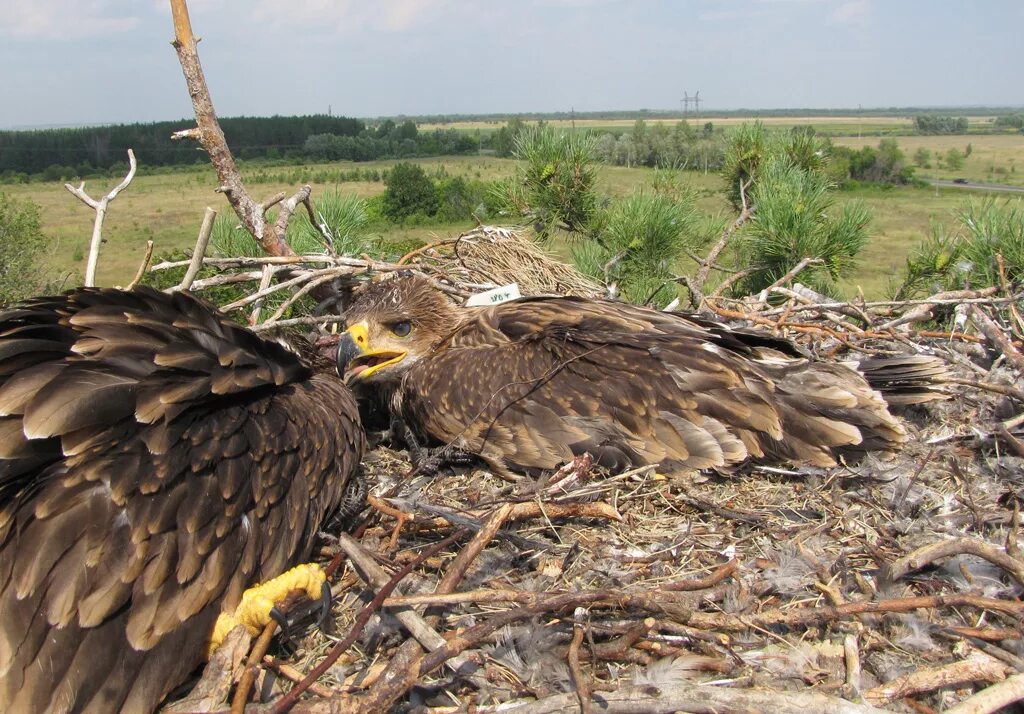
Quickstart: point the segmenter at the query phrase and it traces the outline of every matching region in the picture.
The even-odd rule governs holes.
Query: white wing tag
[[[487,306],[494,305],[517,299],[522,297],[517,283],[512,283],[507,285],[495,288],[472,296],[468,298],[465,304],[467,306]]]

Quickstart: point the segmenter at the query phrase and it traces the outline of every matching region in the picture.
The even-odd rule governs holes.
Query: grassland
[[[213,171],[206,166],[137,178],[110,206],[105,225],[106,242],[101,255],[99,277],[101,284],[127,283],[143,256],[146,240],[154,240],[158,254],[192,247],[204,208],[209,205],[222,211],[230,210],[222,197],[212,191],[217,184]],[[883,294],[888,283],[897,276],[911,247],[929,233],[932,221],[952,223],[952,212],[972,193],[957,189],[894,188],[839,192],[838,201],[863,200],[874,211],[870,240],[858,271],[842,285],[845,291],[855,295],[858,285],[869,297]],[[0,186],[0,192],[37,202],[41,207],[45,231],[53,240],[46,259],[51,276],[81,272],[94,214],[65,191],[61,182]],[[963,169],[956,172],[934,169],[919,172],[939,179],[961,176],[977,180],[1024,184],[1024,136],[992,135],[984,136],[901,137],[897,140],[910,157],[921,145],[939,154],[952,146],[962,151],[970,141],[973,150]],[[513,172],[514,161],[489,157],[454,157],[418,161],[430,173],[442,168],[449,174],[487,180],[508,176]],[[598,191],[607,196],[620,197],[651,182],[654,173],[647,168],[601,167]],[[685,182],[697,190],[699,207],[706,213],[727,218],[730,214],[717,174],[684,173]],[[468,220],[465,225],[424,226],[388,228],[386,238],[402,242],[426,241],[455,234],[470,225]],[[382,182],[349,182],[338,184],[313,181],[314,196],[329,188],[368,197],[384,191]],[[325,165],[274,167],[243,165],[243,175],[262,171],[275,175],[295,172],[315,179]],[[251,188],[258,197],[295,189],[295,184],[277,182],[256,184]],[[93,195],[102,195],[116,180],[90,180],[85,187]],[[838,143],[855,147],[877,144],[879,136],[841,139]],[[346,167],[383,168],[395,162],[370,162]]]
[[[773,116],[757,117],[758,121],[772,128],[787,129],[798,126],[813,126],[818,133],[834,136],[863,136],[873,137],[911,133],[913,129],[913,116]],[[548,124],[560,128],[571,128],[601,132],[622,132],[634,126],[635,119],[587,119],[564,119],[548,120]],[[421,130],[450,129],[475,133],[488,134],[503,126],[505,122],[497,120],[459,121],[444,123],[426,123],[418,125]],[[734,116],[719,116],[712,113],[688,116],[687,120],[697,127],[709,122],[718,127],[729,127],[752,121],[752,117]],[[973,133],[991,131],[993,117],[986,115],[968,116],[968,132]],[[653,116],[643,118],[647,124],[676,124],[680,117]]]
[[[919,149],[924,148],[932,152],[932,166],[917,168],[917,176],[924,178],[948,179],[963,177],[975,181],[1024,185],[1024,134],[1006,134],[1002,135],[973,135],[911,136],[893,137],[910,161]],[[972,152],[966,159],[962,169],[952,170],[940,167],[936,160],[952,148],[963,153],[969,144]],[[877,145],[880,137],[843,137],[834,139],[836,144],[857,148]]]

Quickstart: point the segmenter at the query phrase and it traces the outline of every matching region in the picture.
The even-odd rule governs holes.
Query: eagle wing
[[[609,467],[660,463],[694,469],[727,467],[749,459],[833,465],[840,452],[902,441],[903,433],[879,397],[856,372],[844,367],[811,362],[783,350],[774,338],[733,332],[723,327],[623,304],[566,298],[533,298],[484,309],[444,341],[440,347],[409,370],[402,384],[400,410],[407,420],[432,439],[470,451],[514,469],[550,469],[585,451]]]
[[[353,398],[337,379],[315,376],[289,351],[231,323],[193,297],[142,291],[84,290],[27,303],[0,315],[0,709],[7,711],[149,711],[201,661],[203,648],[220,611],[233,609],[246,587],[278,574],[307,554],[318,526],[338,501],[361,456],[364,443]]]

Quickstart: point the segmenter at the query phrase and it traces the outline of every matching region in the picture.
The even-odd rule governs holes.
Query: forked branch
[[[97,200],[90,197],[84,190],[85,184],[83,180],[77,188],[68,183],[64,185],[66,189],[95,211],[95,218],[88,256],[84,284],[88,287],[94,287],[100,247],[102,240],[102,227],[108,205],[122,190],[128,186],[134,177],[137,167],[136,160],[132,149],[128,149],[129,165],[129,170],[125,178],[113,189],[101,199]]]

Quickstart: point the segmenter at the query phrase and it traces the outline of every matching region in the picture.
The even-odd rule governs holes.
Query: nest
[[[1018,502],[1024,492],[1023,397],[1020,355],[1023,327],[1013,286],[940,294],[915,302],[841,303],[792,284],[741,300],[706,299],[703,312],[789,337],[823,360],[914,351],[942,357],[951,367],[945,384],[956,398],[905,407],[901,413],[912,438],[896,456],[827,469],[750,468],[738,474],[659,474],[653,467],[608,475],[580,457],[543,481],[507,482],[484,469],[460,469],[431,478],[419,477],[404,453],[378,445],[365,462],[374,495],[354,534],[326,538],[322,557],[341,566],[334,579],[334,621],[328,633],[310,625],[294,650],[255,651],[257,698],[279,707],[297,680],[305,690],[291,711],[582,712],[691,711],[852,712],[944,710],[967,699],[1013,695],[1023,663],[1024,565],[1019,549]],[[524,294],[554,292],[599,296],[603,290],[507,229],[483,227],[417,253],[412,267],[458,297],[494,284],[518,282]],[[247,646],[233,659],[211,661],[197,692],[229,690]],[[410,256],[396,265],[337,258],[328,268],[304,268],[313,279],[341,269],[386,273],[410,268]],[[950,314],[951,330],[921,329],[922,322],[940,311]],[[195,712],[195,694],[172,707]]]
[[[605,292],[603,285],[583,275],[572,266],[559,261],[523,235],[519,229],[482,225],[459,236],[452,245],[451,262],[466,271],[469,282],[499,285],[518,283],[522,295],[560,294],[594,298],[603,296]]]

